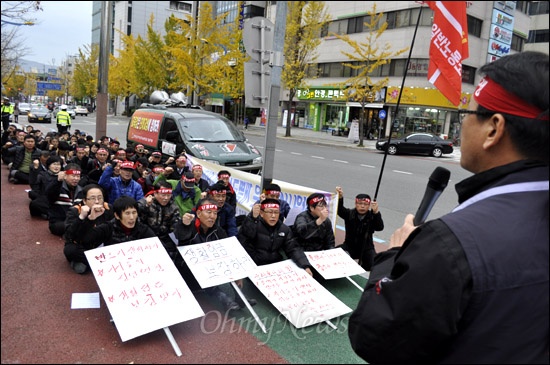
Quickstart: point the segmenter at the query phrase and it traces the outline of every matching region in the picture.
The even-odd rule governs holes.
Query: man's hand
[[[408,214],[405,219],[403,226],[399,228],[391,235],[390,240],[389,248],[397,247],[401,247],[412,231],[416,228],[413,223],[414,215]]]
[[[88,219],[93,221],[94,220],[98,217],[105,213],[105,207],[101,204],[96,204],[91,208],[90,213],[88,216]]]
[[[194,217],[194,215],[189,213],[185,213],[182,218],[182,223],[187,226],[190,225],[190,224]]]
[[[252,212],[253,218],[258,218],[259,214],[260,214],[261,206],[260,204],[254,204],[252,208]]]

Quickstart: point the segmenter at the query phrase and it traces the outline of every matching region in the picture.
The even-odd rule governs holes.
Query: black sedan
[[[387,148],[390,155],[401,154],[426,154],[435,157],[440,157],[444,154],[449,154],[453,152],[453,144],[451,140],[447,140],[435,135],[428,133],[414,133],[401,138],[391,139],[388,147],[387,140],[381,140],[376,143],[376,149],[383,151]]]
[[[50,110],[46,107],[34,107],[36,108],[31,108],[27,117],[28,117],[28,122],[31,123],[51,123],[52,119],[52,114]]]

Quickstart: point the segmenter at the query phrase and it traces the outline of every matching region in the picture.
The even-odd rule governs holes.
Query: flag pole
[[[424,6],[421,6],[418,16],[417,22],[413,36],[409,53],[407,60],[404,74],[396,106],[394,118],[392,120],[392,125],[397,118],[398,113],[402,94],[403,93],[404,85],[408,70],[415,40],[418,28]],[[384,154],[383,160],[377,184],[375,193],[373,199],[376,200],[378,193],[388,152],[388,148],[386,147]],[[388,147],[391,140],[391,136],[393,131],[393,127],[391,125],[390,133],[386,145]]]

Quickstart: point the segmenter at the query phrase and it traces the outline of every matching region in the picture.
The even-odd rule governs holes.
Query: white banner
[[[325,279],[333,279],[346,277],[354,275],[359,275],[364,274],[367,272],[341,248],[339,247],[335,249],[318,251],[309,251],[305,253],[310,263],[321,275]]]
[[[272,264],[258,266],[257,270],[249,277],[268,300],[297,328],[301,328],[330,320],[331,319],[351,312],[352,310],[321,285],[304,270],[298,267],[291,259]]]
[[[121,338],[123,342],[147,333],[182,322],[204,316],[202,309],[173,263],[159,239],[156,237],[126,242],[85,251],[91,269]]]
[[[178,246],[178,249],[197,281],[203,289],[214,286],[245,278],[258,267],[257,266],[240,243],[236,237],[229,237],[224,239],[208,242],[183,246]]]
[[[261,192],[261,176],[222,166],[200,159],[188,155],[188,165],[199,164],[203,166],[203,177],[212,184],[218,180],[217,175],[220,170],[226,170],[231,173],[230,182],[234,189],[237,197],[237,210],[236,215],[248,214],[251,210],[254,203],[259,200]],[[280,199],[284,200],[289,203],[291,209],[304,211],[307,207],[306,198],[313,193],[320,193],[324,194],[329,208],[329,217],[333,226],[333,231],[335,232],[337,213],[337,206],[338,202],[336,194],[273,179],[272,182],[280,186],[282,191]]]

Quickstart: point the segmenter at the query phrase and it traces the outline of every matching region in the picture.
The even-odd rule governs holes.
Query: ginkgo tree
[[[289,112],[287,116],[285,137],[291,137],[291,115],[290,110],[294,96],[296,95],[298,88],[303,88],[308,86],[305,82],[309,65],[314,63],[318,56],[316,49],[321,44],[320,32],[323,27],[330,19],[326,11],[326,4],[322,1],[293,1],[288,3],[287,22],[286,26],[284,52],[285,61],[281,76],[281,79],[284,85],[289,91],[288,108]]]
[[[81,100],[87,97],[94,101],[97,93],[99,54],[99,45],[96,44],[91,46],[84,46],[84,50],[79,48],[79,53],[75,65],[72,81],[69,86],[69,94],[74,96],[77,99]]]
[[[377,68],[391,62],[391,58],[400,55],[408,50],[409,47],[397,50],[393,50],[391,44],[386,42],[382,44],[378,41],[388,26],[388,22],[382,22],[383,13],[376,13],[376,3],[373,3],[372,7],[367,13],[364,24],[364,29],[366,29],[366,38],[363,42],[352,39],[348,34],[330,34],[344,41],[351,47],[352,51],[342,50],[341,53],[347,57],[351,62],[344,62],[342,66],[351,68],[353,76],[338,85],[343,91],[347,99],[355,101],[361,105],[361,109],[359,125],[359,141],[358,146],[363,146],[364,128],[366,121],[366,105],[373,102],[377,93],[387,86],[389,78],[387,77],[373,81],[370,76]]]

